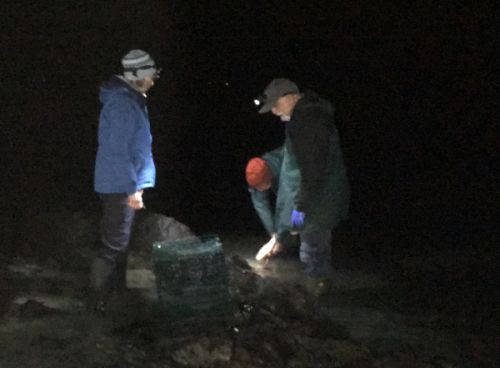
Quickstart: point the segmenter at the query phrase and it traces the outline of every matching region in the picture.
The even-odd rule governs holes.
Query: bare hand
[[[276,240],[271,250],[263,259],[266,264],[270,261],[270,259],[280,253],[284,250],[283,244],[280,242]]]
[[[140,190],[128,196],[128,206],[136,210],[144,208],[144,205],[142,197],[143,192],[144,191]]]
[[[280,241],[276,241],[271,252],[270,253],[271,255],[275,255],[280,253],[284,250],[284,246],[283,245]]]

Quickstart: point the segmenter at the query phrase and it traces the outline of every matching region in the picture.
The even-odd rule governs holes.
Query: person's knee
[[[299,258],[301,262],[306,263],[312,263],[317,257],[316,258],[316,253],[314,249],[301,249],[299,253]]]

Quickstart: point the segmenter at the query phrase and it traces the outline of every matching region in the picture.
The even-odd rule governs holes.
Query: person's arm
[[[136,190],[138,191],[148,187],[147,183],[144,183],[144,178],[148,176],[148,172],[152,169],[151,165],[152,159],[152,139],[149,120],[137,106],[133,106],[132,108],[135,119],[135,129],[129,148],[129,152],[133,165],[136,176],[138,180]]]
[[[136,193],[138,189],[136,186],[137,180],[137,176],[133,161],[130,152],[130,146],[134,138],[136,128],[135,123],[134,114],[127,98],[117,98],[105,106],[102,112],[103,118],[107,123],[100,133],[99,143],[105,146],[107,155],[113,164],[113,169],[117,177],[124,183],[126,183],[126,193],[129,195]]]
[[[261,192],[255,189],[250,188],[249,190],[253,206],[265,229],[271,237],[276,231],[274,223],[274,216],[271,205],[271,201],[269,195],[269,191]]]
[[[322,120],[328,117],[316,108],[310,108],[300,114],[297,118],[290,130],[292,145],[295,156],[300,172],[301,179],[297,195],[295,206],[296,210],[307,213],[307,206],[310,204],[313,197],[319,190],[324,171],[326,167],[326,158],[328,153],[330,138],[330,133],[326,127],[326,123]]]

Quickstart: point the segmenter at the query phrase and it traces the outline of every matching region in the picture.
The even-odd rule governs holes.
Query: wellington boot
[[[105,311],[106,305],[109,297],[112,291],[112,284],[115,271],[112,263],[102,258],[96,258],[91,266],[90,279],[90,288],[88,300],[88,309],[101,313]]]
[[[115,267],[113,263],[106,260],[98,257],[94,261],[91,267],[90,278],[90,284],[91,288],[95,290],[104,291],[112,288],[112,284],[114,280],[115,276]]]

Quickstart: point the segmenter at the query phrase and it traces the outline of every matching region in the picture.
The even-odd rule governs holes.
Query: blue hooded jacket
[[[152,154],[152,139],[148,114],[145,97],[117,76],[113,76],[100,87],[100,101],[102,105],[100,116],[98,134],[98,146],[95,167],[94,188],[97,193],[123,193],[130,194],[145,188],[154,187],[155,183],[156,172]]]

